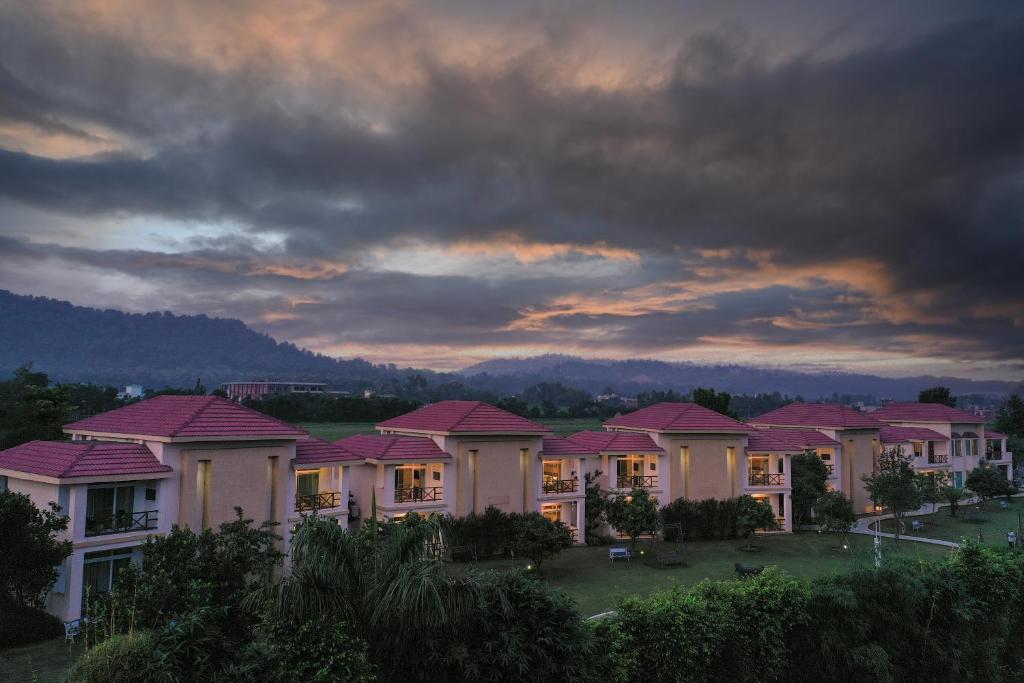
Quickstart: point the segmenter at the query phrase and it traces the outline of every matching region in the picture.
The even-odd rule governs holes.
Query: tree
[[[31,362],[16,369],[11,379],[0,382],[0,449],[10,448],[37,439],[63,439],[62,425],[68,421],[71,413],[67,392],[63,387],[49,387],[49,378],[45,373],[33,371]]]
[[[739,511],[737,518],[737,528],[741,538],[748,539],[758,529],[774,529],[778,528],[773,509],[766,500],[759,500],[744,494],[737,499]]]
[[[584,476],[585,484],[585,537],[587,544],[603,542],[600,532],[605,519],[610,494],[600,488],[600,478],[602,471],[586,472]]]
[[[831,532],[848,532],[856,521],[856,516],[852,501],[846,495],[839,491],[826,491],[818,500],[815,505],[816,519],[820,530]]]
[[[969,472],[965,481],[965,487],[980,498],[983,507],[986,500],[1000,496],[1007,495],[1011,492],[1012,488],[1005,475],[995,468],[986,465],[982,465]]]
[[[349,625],[341,621],[318,620],[298,623],[268,617],[260,627],[260,637],[251,648],[253,656],[265,672],[268,680],[290,683],[331,683],[335,681],[367,683],[376,679],[368,658],[367,643],[355,633]]]
[[[610,499],[606,512],[607,519],[612,526],[619,531],[628,535],[631,540],[631,548],[635,549],[636,541],[641,534],[655,534],[661,525],[661,521],[657,505],[646,489],[634,488],[629,495],[618,495]]]
[[[4,490],[0,495],[0,603],[40,607],[58,575],[57,568],[72,552],[71,541],[57,540],[57,535],[67,530],[68,518],[60,514],[62,508],[51,502],[47,508],[41,510],[35,506],[28,495]]]
[[[965,490],[961,487],[955,486],[951,478],[947,476],[939,486],[939,493],[941,497],[948,505],[949,512],[950,516],[955,517],[961,500],[965,497]]]
[[[932,504],[932,512],[934,513],[939,502],[945,499],[943,488],[949,478],[949,474],[942,472],[923,472],[917,474],[917,481],[923,502]]]
[[[946,405],[952,407],[956,407],[956,400],[951,395],[950,389],[947,387],[938,386],[924,389],[919,392],[918,403],[934,403]]]
[[[827,491],[828,468],[818,455],[809,451],[795,455],[791,459],[792,503],[794,523],[794,530],[800,524],[808,522],[817,502]]]
[[[894,536],[897,546],[906,513],[920,508],[923,502],[917,479],[911,465],[911,457],[904,454],[899,446],[883,450],[878,459],[878,468],[876,472],[862,477],[868,494],[874,503],[887,509],[893,516],[896,523]]]
[[[513,516],[508,548],[512,554],[530,558],[539,570],[543,560],[571,546],[573,542],[571,530],[564,523],[551,521],[539,513],[534,512]]]
[[[995,426],[997,430],[1011,436],[1024,437],[1024,401],[1019,394],[1012,394],[1002,405],[997,412],[995,422]]]
[[[692,402],[696,404],[732,418],[737,419],[737,416],[730,408],[731,395],[726,392],[717,392],[712,388],[695,388],[692,393],[691,398]]]

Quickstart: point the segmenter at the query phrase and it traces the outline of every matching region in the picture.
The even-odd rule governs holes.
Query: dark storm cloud
[[[156,216],[173,220],[231,221],[251,232],[284,235],[279,253],[243,249],[244,239],[172,255],[85,248],[59,257],[137,275],[238,287],[271,281],[284,298],[306,293],[320,301],[283,325],[303,336],[327,335],[343,321],[362,320],[337,338],[398,343],[412,326],[426,343],[466,344],[525,343],[529,336],[514,324],[524,311],[556,307],[559,298],[598,292],[607,300],[658,283],[750,279],[750,292],[692,296],[698,307],[655,307],[644,315],[570,310],[547,318],[546,340],[558,343],[578,329],[595,332],[585,344],[660,351],[730,334],[766,344],[832,343],[914,354],[920,337],[934,334],[950,352],[1008,359],[1024,356],[1021,323],[1024,239],[1024,18],[1011,4],[998,16],[963,17],[901,40],[886,36],[831,55],[814,39],[779,56],[757,41],[757,27],[732,21],[728,28],[680,36],[670,65],[640,81],[605,87],[577,84],[570,78],[573,32],[555,18],[535,44],[485,66],[435,56],[428,40],[396,16],[381,25],[417,45],[410,83],[374,100],[357,73],[326,73],[298,79],[273,58],[209,69],[131,40],[36,19],[30,9],[11,10],[0,32],[0,125],[5,120],[88,139],[94,126],[125,138],[122,150],[69,159],[0,148],[0,198],[81,217]],[[511,235],[528,243],[608,245],[637,251],[642,272],[608,283],[577,278],[513,277],[482,287],[473,278],[370,273],[360,267],[360,252],[413,238],[445,245],[461,241],[498,242]],[[766,257],[776,269],[854,272],[866,261],[875,265],[848,279],[782,287],[762,280]],[[265,272],[266,262],[320,258],[347,263],[345,272],[311,280]],[[701,276],[693,250],[722,250],[704,264],[729,274]],[[252,300],[247,320],[266,314],[267,299]],[[878,309],[907,308],[901,319]],[[18,235],[17,227],[0,222],[0,231]]]

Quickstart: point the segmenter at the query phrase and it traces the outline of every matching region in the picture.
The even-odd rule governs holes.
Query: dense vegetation
[[[710,499],[696,501],[679,498],[664,506],[660,511],[666,534],[666,540],[675,540],[680,529],[685,540],[719,540],[745,537],[757,529],[773,529],[777,527],[773,510],[767,501],[757,500],[747,495],[722,500]]]

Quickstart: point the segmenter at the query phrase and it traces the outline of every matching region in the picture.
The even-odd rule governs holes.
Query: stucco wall
[[[540,464],[538,456],[543,441],[539,438],[494,439],[447,437],[445,447],[456,459],[456,515],[465,515],[472,511],[481,512],[490,505],[507,512],[519,512],[537,509],[532,483]],[[475,467],[471,467],[470,454],[474,449],[477,453]],[[526,449],[525,461],[521,461],[521,449]],[[530,491],[525,489],[529,483]]]
[[[842,464],[842,490],[852,497],[855,510],[859,512],[872,511],[873,505],[864,486],[862,476],[874,473],[879,446],[879,434],[877,430],[838,430],[835,437],[843,444],[841,464]]]
[[[696,500],[710,498],[725,498],[741,495],[743,488],[740,478],[742,469],[739,460],[745,456],[746,437],[733,435],[662,435],[658,443],[666,450],[670,474],[670,490],[666,492],[667,502],[682,497]],[[730,465],[728,455],[730,447],[734,449],[734,462]],[[688,455],[684,455],[684,447],[688,447]]]

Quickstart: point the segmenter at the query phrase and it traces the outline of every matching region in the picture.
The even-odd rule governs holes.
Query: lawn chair
[[[76,619],[68,622],[64,622],[65,636],[66,642],[69,641],[74,645],[75,639],[79,634],[82,619]]]
[[[1009,504],[1007,501],[1003,500],[998,502],[1001,508],[1005,510],[1009,508]]]
[[[609,547],[609,559],[611,563],[617,560],[625,560],[629,562],[631,558],[631,551],[625,547]]]
[[[762,573],[764,570],[764,566],[758,565],[746,565],[738,562],[734,564],[735,570],[739,578],[744,579],[755,577]]]
[[[924,529],[924,523],[919,520],[911,520],[911,529],[914,531],[920,531]]]

